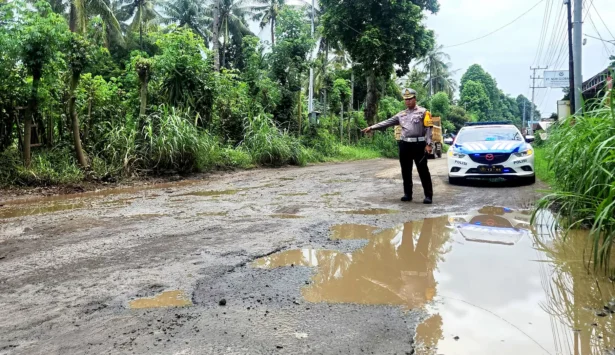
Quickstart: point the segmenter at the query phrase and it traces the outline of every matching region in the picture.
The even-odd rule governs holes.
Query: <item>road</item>
[[[541,327],[548,321],[538,305],[542,291],[534,263],[528,262],[536,256],[527,235],[514,249],[499,248],[496,244],[466,242],[450,233],[448,216],[465,215],[489,205],[521,210],[531,207],[542,184],[518,187],[484,187],[452,186],[447,183],[445,159],[430,162],[435,192],[433,206],[421,205],[422,191],[415,191],[416,202],[402,203],[400,168],[395,160],[380,160],[235,172],[170,183],[91,192],[83,194],[2,201],[0,211],[0,354],[293,354],[304,353],[327,354],[437,354],[472,354],[553,354],[550,333],[541,339]],[[504,343],[509,350],[493,351]]]

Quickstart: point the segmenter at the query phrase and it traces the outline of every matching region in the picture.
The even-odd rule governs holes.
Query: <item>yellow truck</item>
[[[429,155],[429,158],[441,158],[443,151],[443,138],[441,122],[441,117],[432,117],[433,128],[432,129],[432,144],[431,142],[432,150],[432,154]],[[395,138],[398,142],[401,138],[401,133],[402,131],[401,126],[397,125],[394,130]]]
[[[432,129],[432,154],[428,157],[433,158],[441,158],[443,151],[443,134],[441,121],[441,117],[432,117],[433,128]]]

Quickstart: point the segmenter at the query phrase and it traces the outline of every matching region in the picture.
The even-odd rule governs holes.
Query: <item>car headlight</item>
[[[515,156],[520,157],[527,157],[532,155],[533,154],[533,150],[531,148],[524,151],[515,153],[514,154]]]
[[[459,153],[454,151],[453,149],[449,149],[448,153],[449,157],[463,158],[467,155],[465,154]]]

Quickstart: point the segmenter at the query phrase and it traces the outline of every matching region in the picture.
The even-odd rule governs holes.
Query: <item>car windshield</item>
[[[521,141],[522,137],[520,133],[516,128],[512,127],[490,127],[488,128],[479,128],[466,130],[458,135],[456,143],[461,144],[469,142],[496,141],[506,140],[510,140]]]

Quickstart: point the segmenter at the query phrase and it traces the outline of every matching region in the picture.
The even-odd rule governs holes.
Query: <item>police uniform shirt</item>
[[[401,134],[401,138],[412,138],[425,137],[426,144],[431,144],[432,138],[432,129],[433,125],[431,119],[431,114],[427,109],[416,105],[414,109],[407,109],[386,120],[371,126],[371,130],[382,130],[395,125],[400,125],[402,130]]]

